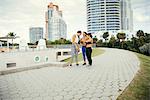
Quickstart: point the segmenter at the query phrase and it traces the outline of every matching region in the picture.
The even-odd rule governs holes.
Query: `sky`
[[[28,43],[29,39],[29,28],[32,27],[43,27],[45,32],[45,13],[47,9],[47,6],[49,2],[53,2],[58,5],[59,5],[60,10],[64,11],[63,12],[63,19],[66,21],[67,25],[67,38],[69,39],[72,34],[76,33],[77,30],[87,31],[86,24],[86,0],[0,0],[0,36],[6,36],[8,32],[13,32],[19,36],[20,36],[20,38],[15,40],[15,41],[26,40]],[[144,30],[144,32],[146,32],[150,33],[150,28],[147,26],[150,26],[150,0],[131,0],[132,4],[133,12],[134,30],[136,31],[140,29]]]

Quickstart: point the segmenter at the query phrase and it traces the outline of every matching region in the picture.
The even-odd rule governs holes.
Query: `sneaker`
[[[79,64],[76,64],[76,66],[79,66]]]
[[[86,65],[86,63],[83,63],[83,65]]]

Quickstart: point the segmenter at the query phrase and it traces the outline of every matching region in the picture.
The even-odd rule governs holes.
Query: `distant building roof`
[[[17,35],[16,37],[12,36],[6,37],[8,36],[4,37],[0,37],[0,39],[14,39],[19,38]]]
[[[14,39],[16,37],[0,37],[0,39]]]
[[[0,40],[0,42],[6,42],[8,41],[2,40]]]

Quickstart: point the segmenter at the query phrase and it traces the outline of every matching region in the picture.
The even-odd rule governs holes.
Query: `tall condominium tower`
[[[39,39],[43,39],[43,28],[41,27],[31,27],[29,30],[29,34],[30,38],[29,36],[30,39],[30,43],[36,43],[34,42],[41,40]]]
[[[49,3],[48,7],[48,11],[46,13],[46,38],[47,40],[51,40],[52,41],[57,40],[61,38],[66,38],[67,36],[67,26],[65,22],[62,17],[62,11],[60,11],[58,5],[54,5],[53,3]]]
[[[131,1],[129,0],[121,0],[121,28],[122,30],[126,30],[133,31],[133,11],[131,7]]]
[[[96,33],[100,31],[123,30],[132,30],[133,26],[132,17],[132,13],[130,0],[87,0],[87,28],[88,32],[92,33]]]

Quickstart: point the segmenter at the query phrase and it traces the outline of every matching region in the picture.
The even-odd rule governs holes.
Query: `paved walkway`
[[[134,53],[128,51],[113,49],[105,49],[106,51],[105,53],[101,55],[94,58],[93,61],[93,66],[91,67],[76,66],[63,68],[51,67],[33,70],[16,73],[2,76],[0,76],[0,100],[115,100],[118,96],[132,80],[139,68],[139,61],[137,57],[136,57]]]

